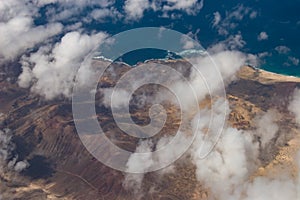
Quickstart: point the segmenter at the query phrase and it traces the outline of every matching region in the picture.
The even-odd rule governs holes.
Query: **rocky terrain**
[[[5,168],[0,175],[0,193],[3,200],[16,199],[40,200],[45,199],[120,199],[135,199],[136,195],[133,191],[124,188],[123,183],[125,174],[105,166],[90,155],[81,142],[76,132],[72,115],[72,106],[70,100],[62,99],[47,101],[25,89],[21,89],[15,84],[3,79],[0,83],[0,109],[1,117],[0,130],[7,128],[12,131],[12,142],[16,145],[12,155],[18,155],[18,161],[26,160],[29,164],[28,168],[19,173]],[[265,146],[259,149],[260,168],[251,177],[266,176],[276,174],[287,173],[294,177],[298,174],[293,158],[300,147],[300,132],[294,116],[288,109],[288,105],[292,97],[295,88],[300,86],[300,78],[291,77],[275,74],[245,66],[236,74],[237,78],[226,87],[227,99],[231,110],[228,117],[228,124],[239,130],[251,131],[256,129],[257,122],[256,117],[273,109],[276,114],[276,122],[279,127],[275,137]],[[175,163],[176,173],[170,173],[164,174],[157,178],[157,172],[147,173],[144,178],[142,190],[145,194],[140,198],[145,199],[181,200],[188,199],[208,199],[211,194],[210,189],[197,180],[195,173],[196,169],[195,165],[185,155]],[[100,104],[96,108],[99,121],[109,138],[114,138],[114,143],[123,148],[134,151],[138,140],[122,134],[121,130],[115,125],[109,109]],[[177,108],[166,104],[168,118],[164,128],[157,137],[164,135],[172,135],[177,128],[180,121]],[[119,64],[115,66],[115,71],[118,77],[112,77],[108,74],[101,79],[98,87],[103,88],[113,87],[117,78],[130,69],[129,66]],[[139,108],[132,103],[131,113],[135,123],[147,124],[149,120],[147,116],[147,107]],[[199,104],[201,108],[209,107],[212,101],[209,97]],[[149,86],[139,89],[149,93],[154,92],[157,86]],[[167,63],[175,68],[182,65],[181,61]],[[96,102],[101,102],[103,97],[100,92],[96,96]],[[188,66],[182,73],[189,74]]]

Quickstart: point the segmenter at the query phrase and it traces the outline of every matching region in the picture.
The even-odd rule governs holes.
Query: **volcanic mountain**
[[[152,172],[144,174],[142,186],[137,194],[134,188],[129,189],[124,186],[126,174],[106,166],[93,157],[85,148],[80,140],[75,127],[72,112],[72,103],[70,99],[60,98],[48,101],[26,89],[19,88],[16,84],[4,78],[0,83],[0,114],[0,130],[9,129],[12,135],[11,142],[14,148],[7,159],[0,176],[0,192],[2,199],[38,199],[76,199],[80,200],[99,199],[159,199],[163,200],[204,199],[212,198],[213,192],[210,186],[198,180],[195,163],[191,161],[190,155],[184,155],[174,163],[174,170],[168,173]],[[249,182],[256,177],[265,177],[271,174],[289,174],[285,176],[295,177],[297,173],[294,157],[300,147],[299,128],[294,115],[289,109],[289,104],[294,94],[295,88],[300,87],[300,79],[271,73],[248,66],[244,66],[237,73],[235,79],[226,86],[226,98],[229,104],[230,112],[226,120],[230,126],[240,131],[256,132],[258,125],[259,117],[271,111],[275,116],[275,122],[279,127],[274,137],[269,140],[267,144],[263,145],[263,135],[254,137],[259,146],[258,159],[259,166],[249,178]],[[96,92],[96,107],[98,122],[115,145],[134,152],[139,142],[137,138],[131,137],[123,133],[115,124],[111,110],[102,104],[104,96],[101,92]],[[130,102],[130,111],[133,121],[137,124],[144,125],[149,123],[148,112],[150,105],[138,106],[135,101],[141,93],[150,96],[160,88],[156,85],[147,85],[138,89]],[[168,117],[163,129],[152,139],[157,142],[161,137],[174,135],[180,123],[179,111],[177,107],[165,102],[163,106],[166,110]],[[103,88],[113,88],[119,78],[132,67],[121,63],[117,63],[113,65],[115,76],[108,73],[101,78],[98,85],[99,91]],[[180,60],[175,61],[150,61],[148,62],[166,64],[180,71],[184,76],[188,76],[190,72],[188,64]],[[20,172],[10,169],[6,164],[16,156],[18,161],[24,161],[28,162],[28,167]],[[216,100],[208,97],[198,104],[201,109],[209,108]]]

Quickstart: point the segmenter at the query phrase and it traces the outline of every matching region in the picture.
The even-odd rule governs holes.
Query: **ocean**
[[[101,21],[93,21],[90,23],[83,23],[83,28],[93,31],[105,31],[110,34],[116,34],[120,32],[135,28],[146,27],[163,27],[175,30],[185,34],[190,33],[199,41],[204,48],[206,48],[233,35],[240,34],[245,42],[245,44],[240,50],[246,53],[261,55],[261,62],[258,67],[272,72],[289,75],[300,76],[300,42],[299,38],[300,32],[300,0],[279,1],[267,0],[238,1],[238,0],[225,1],[217,0],[204,0],[204,7],[195,15],[189,15],[180,11],[173,12],[175,18],[163,17],[163,13],[146,10],[143,18],[139,19],[141,20],[124,23],[124,19],[118,20],[113,20],[109,19]],[[134,66],[138,62],[150,59],[161,59],[167,56],[169,52],[152,49],[146,49],[137,51],[124,55],[120,60]],[[241,7],[245,10],[240,12],[244,15],[241,20],[238,16],[233,16],[229,21],[233,28],[228,31],[228,35],[220,35],[217,28],[213,27],[214,13],[219,12],[222,20],[226,22],[226,17],[235,11],[238,12]],[[35,21],[38,25],[45,23],[45,9],[41,11],[41,17]],[[264,40],[258,40],[258,35],[262,32],[267,32],[268,38]],[[120,11],[124,4],[123,1],[117,1],[115,7]],[[88,14],[93,9],[89,8],[81,12],[79,18]],[[243,13],[247,10],[247,14]],[[253,14],[251,18],[249,14]]]

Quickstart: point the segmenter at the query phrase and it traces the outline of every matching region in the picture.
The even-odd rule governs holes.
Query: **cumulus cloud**
[[[221,19],[221,14],[219,12],[215,12],[213,13],[214,15],[213,26],[216,26],[220,23]]]
[[[220,144],[218,144],[216,152],[211,157],[212,160],[201,160],[198,153],[204,148],[204,152],[206,152],[214,145],[207,143],[203,145],[206,133],[197,133],[198,137],[190,152],[197,166],[201,166],[197,171],[197,176],[204,177],[210,172],[217,172],[208,177],[215,177],[213,181],[217,181],[223,180],[223,182],[230,181],[227,190],[229,191],[234,186],[236,186],[244,180],[253,168],[254,163],[253,159],[257,157],[258,142],[253,145],[250,133],[244,133],[233,128],[227,127],[224,131]],[[227,50],[223,48],[213,48],[210,56],[196,56],[190,60],[195,68],[193,68],[190,75],[189,82],[193,87],[194,91],[189,90],[180,80],[170,85],[171,90],[175,92],[180,101],[183,110],[187,113],[193,113],[195,110],[191,98],[195,91],[199,101],[205,98],[206,94],[217,94],[222,86],[222,78],[226,84],[229,83],[234,79],[234,75],[240,67],[244,65],[251,56],[242,53],[238,51]],[[208,142],[212,142],[217,137],[223,122],[227,119],[224,116],[224,106],[229,112],[228,103],[225,99],[219,99],[214,104],[212,109],[208,109],[202,110],[194,116],[194,121],[184,122],[190,124],[186,126],[194,125],[198,119],[200,120],[198,126],[200,131],[204,131],[211,125],[213,126],[208,135],[212,137]],[[135,159],[135,153],[130,157],[127,164],[130,169],[137,167],[147,170],[151,166],[163,162],[169,158],[180,149],[180,143],[171,148],[168,147],[169,152],[165,154],[161,154],[156,157],[149,158],[142,162]],[[126,188],[140,188],[137,193],[141,194],[143,176],[137,175],[127,174],[124,181]],[[147,147],[150,152],[153,148],[153,144],[148,142],[139,144],[142,145],[136,149],[136,153],[141,148]],[[156,148],[165,146],[171,138],[161,138],[157,144]],[[223,168],[218,171],[217,167],[222,165],[228,165],[227,169]],[[216,116],[211,122],[211,112],[215,112]],[[225,188],[221,186],[222,182],[219,182],[220,193]],[[216,73],[220,73],[221,80],[216,79]],[[210,181],[209,186],[214,186],[217,184]],[[172,101],[174,97],[163,98]],[[207,171],[204,170],[203,165],[207,167]],[[207,90],[207,83],[211,90]],[[224,161],[224,157],[228,157],[228,160]],[[199,75],[199,69],[201,72],[202,76]],[[221,173],[222,178],[218,177]],[[173,170],[165,170],[169,172]],[[233,173],[237,173],[236,177]],[[181,140],[184,141],[186,137]],[[214,63],[210,60],[214,60]]]
[[[165,136],[160,139],[156,144],[150,139],[142,141],[140,143],[133,154],[128,158],[127,165],[128,170],[133,171],[143,171],[146,173],[154,166],[163,166],[168,164],[168,160],[176,159],[185,146],[184,144],[190,140],[189,136],[179,133],[177,133],[180,137],[174,145],[167,145],[175,138],[171,136]],[[143,179],[145,174],[141,173],[135,174],[130,173],[126,173],[123,183],[124,188],[128,190],[133,190],[136,195],[143,195],[142,188]],[[155,150],[159,150],[164,148],[166,150],[158,154],[152,154],[142,157],[136,155],[139,153],[148,152],[152,152]],[[166,173],[171,173],[174,169],[172,165],[160,171],[158,175],[162,175]],[[169,148],[165,148],[166,146]]]
[[[195,116],[194,120],[198,119],[205,123],[200,123],[200,128],[198,131],[197,137],[192,147],[191,152],[194,162],[197,167],[196,174],[199,181],[207,186],[212,193],[213,198],[220,199],[233,199],[258,200],[262,199],[266,200],[277,199],[299,199],[300,195],[300,176],[296,177],[286,176],[280,176],[266,177],[268,176],[250,178],[253,173],[260,165],[258,159],[260,146],[259,142],[264,146],[270,142],[275,136],[279,129],[276,123],[276,111],[270,110],[255,119],[256,123],[257,129],[252,131],[244,131],[225,126],[221,136],[216,146],[210,154],[204,159],[200,156],[202,150],[209,146],[203,143],[204,138],[208,138],[207,142],[214,135],[210,132],[215,132],[215,128],[220,126],[217,121],[212,122],[213,126],[209,129],[207,129],[210,118],[203,109],[202,110]],[[296,89],[294,93],[293,98],[289,106],[289,110],[295,114],[297,122],[300,123],[300,114],[299,110],[300,94],[299,89]],[[299,171],[300,168],[299,161],[300,151],[295,159]],[[258,142],[255,138],[259,135],[260,139]]]
[[[245,131],[239,130],[226,126],[225,127],[219,140],[212,152],[205,158],[200,157],[201,151],[209,145],[210,139],[213,135],[214,129],[219,126],[218,121],[214,122],[211,129],[206,129],[210,117],[202,110],[198,115],[196,115],[194,120],[198,118],[203,121],[205,118],[207,122],[201,125],[196,138],[195,142],[192,147],[191,152],[195,164],[197,168],[196,173],[198,180],[209,188],[212,193],[212,198],[219,199],[234,199],[238,200],[243,199],[251,200],[262,199],[283,199],[287,198],[292,199],[299,199],[299,180],[289,176],[268,178],[270,177],[258,177],[250,178],[257,169],[261,165],[258,158],[260,146],[255,137],[260,136],[262,144],[267,144],[273,139],[274,135],[278,130],[278,126],[274,123],[275,111],[270,111],[259,117],[260,121],[257,125],[257,131]],[[204,142],[204,138],[209,139]]]
[[[149,152],[153,152],[152,151],[151,149],[153,145],[151,141],[142,141],[135,151],[129,158],[127,162],[127,168],[131,171],[138,171],[142,170],[146,173],[151,166],[152,166],[154,162],[152,159],[151,155],[147,156],[141,158],[141,157],[136,156],[137,153]],[[144,177],[144,173],[136,174],[127,173],[123,182],[123,187],[128,190],[133,190],[136,195],[140,193],[141,193],[142,182]]]
[[[238,35],[223,42],[210,48],[208,51],[210,55],[195,56],[189,60],[193,65],[188,83],[193,88],[187,87],[185,80],[179,80],[172,83],[169,87],[177,96],[180,100],[181,104],[183,110],[188,111],[196,105],[194,103],[195,99],[190,97],[196,97],[200,102],[207,95],[217,94],[222,88],[235,79],[235,74],[243,65],[251,63],[251,64],[256,65],[257,59],[254,55],[246,54],[236,50],[231,50],[239,46],[243,45],[243,40]],[[126,105],[129,103],[124,101],[124,97],[129,94],[125,91],[121,91],[115,90],[116,93],[119,98],[115,101],[116,105]],[[112,89],[103,89],[104,99],[103,103],[106,107],[110,107],[110,102],[112,91]],[[174,99],[174,95],[166,98],[166,93],[158,93],[155,103],[160,103],[160,100],[172,100],[173,103],[177,102],[177,99]],[[185,42],[185,37],[181,41],[188,46],[187,47],[191,48],[195,45],[188,42]],[[144,98],[141,98],[150,101],[155,101],[148,96]],[[147,79],[147,75],[143,75],[143,79]],[[147,103],[152,103],[150,102],[144,102]]]
[[[102,102],[105,107],[110,108],[112,101],[111,103],[112,94],[115,93],[113,94],[119,98],[116,98],[113,105],[115,108],[119,108],[124,106],[129,105],[129,102],[125,102],[124,99],[130,94],[125,90],[115,90],[112,88],[104,88],[106,89],[102,89],[101,91],[103,94],[104,95],[103,102]]]
[[[180,101],[183,111],[189,111],[195,109],[193,103],[195,99],[190,97],[196,97],[199,102],[207,96],[205,95],[215,95],[222,91],[226,85],[235,79],[235,73],[239,70],[241,66],[245,65],[249,60],[253,59],[257,59],[251,55],[244,54],[238,51],[223,50],[223,51],[211,53],[210,56],[204,56],[196,57],[189,60],[193,65],[191,72],[189,83],[192,87],[187,87],[183,81],[178,81],[174,83],[170,86],[171,90],[175,92]],[[172,100],[171,96],[169,99]]]
[[[150,7],[150,2],[147,0],[126,0],[125,2],[124,9],[127,15],[127,18],[131,20],[137,20],[143,17],[143,15],[144,11]]]
[[[89,18],[102,22],[106,18],[117,18],[122,15],[113,7],[114,1],[102,0],[92,0],[88,1],[80,0],[71,1],[67,0],[26,0],[22,1],[16,0],[11,0],[9,1],[0,1],[0,29],[1,33],[0,44],[0,62],[12,61],[23,54],[34,51],[37,46],[44,45],[47,43],[53,43],[53,37],[64,33],[68,31],[80,28],[81,24],[76,17],[82,14],[83,10],[88,7],[93,10],[89,15],[81,20],[84,23],[89,23]],[[35,20],[40,21],[41,7],[45,8],[44,24],[37,25]],[[64,22],[65,26],[62,25]]]
[[[14,169],[16,172],[20,172],[27,168],[28,166],[29,168],[29,163],[26,161],[20,161],[16,163],[14,167]]]
[[[286,54],[291,51],[290,48],[289,48],[286,46],[277,46],[276,48],[275,46],[275,50],[280,54]]]
[[[63,36],[60,42],[56,43],[53,47],[48,45],[40,47],[37,52],[30,54],[30,56],[22,58],[22,66],[23,72],[19,77],[19,85],[22,87],[31,87],[31,91],[39,94],[43,96],[47,99],[52,99],[60,95],[70,97],[73,84],[74,84],[74,79],[80,67],[88,67],[83,64],[84,58],[93,50],[99,46],[106,36],[106,34],[100,32],[100,33],[91,35],[83,34],[76,32],[69,32]],[[81,69],[87,76],[89,73]],[[88,77],[84,78],[88,80]]]
[[[52,99],[58,96],[62,95],[66,97],[70,97],[75,76],[79,68],[82,69],[79,71],[86,74],[81,79],[88,80],[88,76],[93,74],[91,70],[89,70],[87,65],[82,65],[86,55],[99,46],[100,43],[106,38],[106,34],[102,33],[87,35],[77,31],[73,31],[65,34],[60,41],[53,45],[45,45],[40,47],[37,52],[33,52],[28,56],[23,56],[21,60],[22,68],[22,72],[19,78],[19,85],[22,87],[30,87],[32,91],[41,95],[48,99]],[[222,84],[216,82],[213,84],[215,73],[210,70],[216,67],[211,67],[212,64],[211,59],[215,60],[216,65],[223,74],[225,79],[234,74],[239,67],[243,65],[249,60],[255,60],[255,58],[237,51],[229,51],[238,47],[239,48],[245,44],[241,37],[237,35],[227,40],[218,48],[211,48],[211,57],[203,57],[194,59],[195,66],[202,66],[199,69],[205,73],[206,77],[212,77],[208,80],[214,85],[213,88],[217,88],[218,84]],[[204,85],[203,80],[195,80],[194,84],[203,82],[199,86],[200,88]],[[189,44],[189,42],[187,47],[191,48],[194,44]],[[199,92],[204,90],[199,88]],[[199,95],[202,97],[205,93]],[[230,50],[225,49],[227,46]]]
[[[239,68],[245,64],[249,57],[249,55],[243,53],[238,51],[232,51],[227,50],[219,52],[211,55],[211,59],[214,60],[214,61],[224,80],[226,81],[226,80],[231,78]],[[202,60],[204,61],[199,60],[199,67],[200,67],[202,63],[206,63],[209,61],[205,60]],[[211,80],[213,79],[208,79]]]
[[[142,18],[146,10],[150,9],[154,11],[159,11],[163,12],[163,17],[177,18],[179,15],[175,14],[174,11],[182,11],[187,14],[190,15],[194,15],[200,11],[203,8],[204,4],[204,0],[184,0],[186,1],[178,0],[170,0],[154,1],[152,2],[148,0],[126,0],[125,3],[124,8],[126,15],[127,19],[132,20],[138,20]]]
[[[246,42],[244,41],[242,36],[240,32],[238,34],[229,36],[228,38],[223,41],[220,42],[209,47],[208,50],[210,53],[214,53],[221,52],[227,50],[239,50],[245,46],[246,44]]]
[[[217,30],[219,35],[223,35],[224,36],[229,35],[232,31],[236,29],[240,21],[241,21],[246,17],[250,17],[248,18],[253,19],[256,17],[252,8],[244,6],[243,4],[240,4],[238,5],[229,11],[227,11],[226,10],[225,15],[222,19],[220,18],[221,14],[219,12],[215,12],[214,14],[213,27]]]
[[[103,22],[108,18],[114,20],[122,18],[122,14],[116,9],[111,7],[111,8],[94,9],[91,13],[90,15],[92,18],[93,19],[99,22]]]
[[[200,183],[202,183],[211,190],[212,198],[221,199],[274,199],[273,193],[277,194],[278,187],[282,184],[284,193],[275,197],[285,197],[297,197],[296,189],[298,183],[291,178],[281,179],[273,179],[266,177],[260,177],[254,178],[251,182],[250,176],[257,170],[260,165],[258,158],[260,145],[255,138],[261,135],[260,131],[264,131],[266,138],[262,140],[267,144],[272,139],[277,125],[274,124],[274,111],[269,111],[258,118],[262,120],[262,123],[257,124],[258,127],[256,131],[242,131],[225,125],[221,135],[215,147],[207,157],[203,157],[203,151],[208,151],[214,142],[214,138],[222,124],[224,119],[222,114],[224,105],[229,113],[228,102],[224,99],[219,99],[213,103],[215,110],[208,108],[200,110],[194,117],[191,123],[193,130],[197,132],[195,141],[188,152],[191,156],[192,160],[196,167],[196,176]],[[144,160],[137,160],[134,153],[128,160],[127,164],[131,169],[136,167],[147,170],[149,167],[157,162],[162,162],[172,156],[174,151],[180,146],[180,142],[174,149],[170,148],[168,153],[159,156],[159,158],[150,157]],[[126,174],[124,182],[125,189],[135,189],[136,195],[143,195],[142,186],[144,174]],[[135,152],[140,152],[140,150],[152,151],[154,144],[148,141],[143,141]],[[162,147],[166,145],[171,138],[163,138],[158,142]],[[211,112],[217,115],[215,119],[211,122]],[[265,191],[266,190],[274,190],[273,192]],[[173,173],[173,170],[167,172]],[[275,128],[272,128],[273,124]]]
[[[289,56],[288,59],[292,64],[296,66],[299,65],[299,59],[295,57]]]
[[[48,38],[53,36],[61,32],[63,26],[58,23],[50,24],[43,26],[33,27],[32,19],[25,17],[19,17],[11,20],[4,24],[4,23],[0,24],[0,30],[2,34],[0,41],[0,56],[5,60],[11,60],[15,58],[26,50],[33,47],[37,44],[44,41]]]
[[[38,5],[43,6],[52,3],[59,3],[63,5],[69,5],[73,6],[76,5],[81,7],[88,6],[97,6],[95,5],[102,7],[106,7],[114,3],[116,1],[112,0],[87,0],[89,1],[83,0],[76,0],[72,1],[68,0],[34,0]]]
[[[192,156],[184,159],[191,158],[196,167],[196,176],[199,182],[205,185],[211,192],[211,199],[234,199],[238,200],[243,199],[247,200],[258,199],[282,199],[287,197],[291,199],[299,199],[299,193],[300,179],[287,176],[273,177],[274,178],[264,177],[256,177],[250,178],[253,174],[261,165],[259,159],[260,147],[268,144],[275,136],[279,129],[276,123],[276,111],[270,110],[256,118],[256,130],[252,130],[246,131],[233,128],[226,124],[214,149],[209,148],[214,144],[216,136],[225,119],[223,115],[225,105],[228,114],[230,112],[229,105],[226,99],[219,99],[213,102],[213,106],[209,108],[202,109],[195,114],[191,123],[193,130],[197,133],[194,142],[187,153]],[[176,149],[170,148],[170,152],[160,156],[160,158],[148,158],[142,161],[134,159],[134,155],[128,159],[128,167],[138,167],[143,169],[147,169],[158,161],[161,162],[171,156]],[[137,175],[127,174],[124,183],[132,189],[138,188],[137,195],[143,195],[142,189],[143,175]],[[136,152],[141,148],[152,152],[153,144],[148,142],[141,143]],[[159,142],[161,146],[165,146],[170,138],[162,138]],[[203,157],[203,151],[208,151],[211,150],[209,156]],[[215,119],[211,119],[211,111],[216,115]],[[297,90],[296,97],[300,96]],[[176,148],[180,147],[179,143]],[[298,104],[292,105],[296,107]],[[300,101],[300,97],[297,101]],[[210,109],[214,107],[214,110]],[[175,172],[171,170],[171,173]]]
[[[28,1],[10,0],[12,1],[1,1],[0,4],[0,21],[5,23],[12,19],[16,17],[32,17],[36,15],[38,11],[38,7]]]
[[[200,127],[193,130],[197,131],[197,136],[190,152],[193,158],[193,160],[197,168],[196,173],[198,180],[203,183],[212,190],[214,197],[218,199],[231,199],[231,197],[240,184],[246,181],[248,176],[252,172],[256,157],[258,153],[258,143],[252,143],[253,138],[250,133],[245,132],[226,126],[224,128],[216,146],[207,157],[203,158],[202,150],[203,151],[211,146],[214,141],[214,136],[220,127],[222,127],[222,120],[218,119],[223,116],[221,113],[224,112],[220,103],[216,101],[216,109],[215,114],[220,113],[218,118],[217,116],[215,121],[210,122],[210,112],[203,110],[194,117],[193,122],[193,127],[197,127],[197,121],[200,120]],[[229,111],[228,103],[224,100],[220,102],[226,103],[227,110]]]
[[[263,148],[264,147],[276,136],[276,134],[279,130],[279,128],[275,121],[276,121],[276,117],[277,115],[276,111],[272,110],[267,111],[264,115],[263,115],[256,118],[256,123],[258,127],[256,131],[256,135],[260,137],[260,140]]]
[[[216,197],[222,199],[229,199],[232,194],[234,193],[236,188],[246,180],[250,172],[248,168],[247,157],[247,153],[246,149],[249,148],[245,143],[243,134],[235,129],[231,128],[226,128],[223,132],[221,137],[215,148],[207,158],[202,159],[197,156],[199,148],[195,148],[194,158],[197,169],[196,174],[198,179],[211,189]]]
[[[37,0],[36,2],[40,7],[45,5],[45,18],[50,22],[61,22],[75,23],[79,21],[86,23],[90,23],[94,16],[99,19],[105,15],[107,19],[108,18],[116,19],[118,15],[112,17],[112,14],[117,14],[116,10],[113,6],[116,1],[100,0],[91,0],[87,1],[79,0],[72,1],[66,0],[49,0],[43,1]],[[93,12],[94,9],[96,11],[91,17],[91,13],[88,13],[88,15],[83,17],[82,14],[87,8]],[[111,13],[106,12],[111,11]],[[100,9],[102,13],[100,13]]]
[[[267,40],[269,36],[268,35],[266,32],[262,32],[258,35],[257,39],[260,40],[258,41]]]
[[[272,178],[266,177],[255,177],[255,179],[247,184],[245,188],[246,188],[244,192],[243,199],[248,200],[269,200],[292,199],[299,199],[300,197],[300,177],[299,173],[296,177],[285,176]],[[296,166],[295,166],[298,173],[300,169],[300,151],[299,151],[294,159]]]
[[[255,19],[256,18],[258,14],[257,11],[253,11],[251,12],[249,17],[251,18],[249,19]]]
[[[79,70],[82,74],[82,80],[88,81],[93,71],[86,66],[84,62],[85,56],[98,47],[107,35],[103,33],[93,33],[89,34],[78,31],[69,31],[81,27],[82,23],[76,23],[65,27],[57,21],[72,20],[72,16],[78,15],[78,8],[95,7],[89,15],[93,20],[101,22],[107,18],[122,18],[122,14],[116,9],[111,6],[115,1],[101,0],[77,0],[73,1],[65,0],[37,0],[25,1],[12,0],[0,2],[0,30],[1,34],[0,43],[0,60],[11,60],[21,55],[29,49],[36,47],[38,50],[22,56],[20,63],[22,64],[22,72],[19,78],[19,86],[24,87],[30,87],[31,91],[38,93],[50,100],[61,95],[68,97],[71,95],[74,78]],[[299,193],[294,192],[299,188],[299,183],[289,179],[281,180],[274,180],[266,178],[255,178],[252,182],[248,182],[249,176],[257,166],[257,162],[259,143],[254,141],[253,135],[260,137],[260,141],[263,146],[267,145],[274,137],[279,128],[274,121],[275,112],[269,111],[258,119],[257,130],[250,132],[238,130],[226,125],[217,146],[205,160],[200,156],[203,149],[209,148],[217,131],[222,125],[222,114],[224,106],[229,110],[227,100],[221,99],[212,104],[218,109],[214,110],[217,115],[207,135],[207,129],[211,121],[211,109],[205,109],[196,114],[190,124],[200,120],[200,129],[193,130],[199,132],[190,152],[195,165],[197,178],[212,190],[213,194],[221,199],[230,199],[243,195],[247,199],[281,199],[286,198],[299,199]],[[191,70],[190,83],[194,86],[197,96],[201,101],[209,92],[216,93],[222,86],[223,82],[216,79],[216,74],[220,73],[225,85],[232,81],[237,70],[247,62],[255,62],[257,57],[237,51],[246,44],[240,32],[220,43],[209,48],[210,57],[204,56],[193,58],[192,62],[196,68]],[[183,11],[190,15],[197,13],[202,9],[204,1],[190,0],[185,1],[177,0],[164,0],[152,3],[148,0],[125,0],[124,8],[127,20],[138,20],[142,18],[146,10],[151,9],[155,11],[159,10],[172,16],[174,11]],[[167,150],[165,154],[161,154],[140,159],[136,154],[145,151],[149,152],[163,147],[171,141],[172,137],[163,137],[154,145],[151,140],[141,141],[136,150],[128,160],[127,166],[130,171],[138,170],[146,172],[154,165],[164,163],[166,158],[175,157],[175,153],[180,150],[180,144],[176,144]],[[227,35],[238,26],[238,23],[246,17],[253,19],[257,16],[257,12],[243,5],[238,6],[221,16],[219,12],[214,13],[213,27],[217,29],[220,35]],[[15,146],[12,142],[12,136],[9,130],[2,130],[0,134],[0,169],[7,167],[19,172],[25,169],[29,165],[27,161],[18,161],[17,157],[12,154]],[[125,174],[124,187],[128,189],[133,189],[137,193],[141,190],[144,174]],[[191,91],[186,89],[180,81],[170,86],[180,94],[186,111],[191,111],[190,103]],[[46,14],[47,19],[50,23],[43,25],[35,25],[34,20],[38,15],[39,9],[43,6],[58,3],[62,5],[57,8],[50,6]],[[296,115],[296,122],[300,123],[300,114],[299,110],[300,94],[299,90],[295,90],[294,96],[289,106],[290,111]],[[109,107],[112,89],[104,89],[104,105]],[[124,91],[116,91],[119,98],[115,106],[124,106],[123,97],[129,95]],[[274,49],[279,53],[286,54],[291,50],[287,47],[279,46]],[[59,34],[63,35],[59,41],[52,44],[45,41]],[[194,48],[194,43],[183,38],[184,49]],[[258,39],[263,40],[268,39],[267,32],[260,32]],[[299,59],[289,56],[289,61],[295,65],[299,65]],[[199,76],[196,70],[200,70],[203,76]],[[207,83],[212,90],[206,90]],[[213,66],[212,59],[217,66]],[[181,141],[187,140],[184,136]]]
[[[292,199],[299,199],[300,195],[298,194],[297,189],[300,190],[296,187],[299,187],[299,183],[295,183],[293,180],[287,179],[282,180],[278,179],[273,180],[268,178],[263,177],[259,177],[254,179],[254,181],[247,186],[246,197],[242,199],[249,200],[271,200]]]
[[[20,1],[13,0],[11,1],[0,2],[0,9],[1,13],[0,18],[0,30],[1,34],[0,43],[0,61],[4,62],[8,60],[12,60],[27,50],[27,49],[35,47],[38,44],[57,34],[61,33],[63,28],[62,24],[58,23],[50,23],[46,25],[36,26],[34,24],[34,17],[37,15],[38,7],[32,3]]]
[[[183,10],[184,11],[188,14],[194,14],[198,12],[203,8],[204,2],[203,0],[200,1],[196,0],[184,0],[186,1],[178,0],[165,0],[164,2],[168,3],[166,4],[168,5],[164,5],[162,8],[163,11]]]
[[[271,53],[267,52],[262,52],[258,54],[259,59],[260,58],[263,58],[269,56],[271,56]]]

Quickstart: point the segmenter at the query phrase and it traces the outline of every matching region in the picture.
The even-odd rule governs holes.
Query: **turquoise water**
[[[247,0],[243,1],[233,0],[229,1],[221,0],[204,0],[204,6],[198,14],[194,16],[189,16],[180,11],[174,13],[182,16],[176,19],[161,18],[162,13],[149,10],[144,13],[144,17],[140,20],[135,22],[127,23],[123,19],[112,21],[108,19],[102,23],[94,21],[87,23],[83,22],[83,26],[86,30],[95,31],[105,31],[111,34],[115,34],[129,29],[141,27],[166,27],[186,34],[190,32],[195,34],[195,36],[200,42],[205,49],[215,43],[225,39],[229,36],[220,36],[215,28],[212,27],[213,13],[219,11],[224,20],[225,14],[231,12],[240,6],[249,7],[251,12],[253,11],[257,12],[257,17],[253,19],[245,16],[241,21],[233,20],[236,24],[235,28],[229,31],[229,35],[241,34],[246,44],[241,50],[245,52],[255,54],[267,52],[268,56],[262,58],[259,67],[269,71],[291,75],[300,76],[300,64],[296,62],[300,57],[300,42],[299,38],[300,32],[300,0],[279,1],[269,0]],[[139,51],[123,56],[122,60],[130,64],[149,59],[162,58],[166,56],[166,52],[163,51],[147,50],[147,52]],[[55,7],[55,3],[53,5],[46,7],[41,10],[41,17],[36,20],[36,24],[43,24],[47,22],[46,13],[48,7]],[[94,8],[88,8],[78,14],[77,19],[73,19],[68,22],[64,22],[65,24],[72,23],[89,13]],[[285,54],[280,54],[274,49],[278,46],[286,46],[291,50]],[[262,31],[266,31],[269,37],[268,40],[258,41],[257,36]],[[117,1],[115,7],[122,13],[123,1]],[[293,64],[292,60],[296,61]]]

